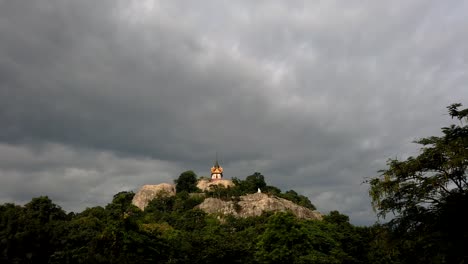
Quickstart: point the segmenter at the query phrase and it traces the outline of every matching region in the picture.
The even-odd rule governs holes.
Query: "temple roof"
[[[219,164],[217,157],[217,156],[216,154],[216,159],[214,165],[211,169],[211,170],[212,175],[214,173],[222,173],[223,171],[223,169]]]
[[[223,173],[223,168],[221,167],[212,167],[211,169],[211,173],[214,174],[219,174]]]

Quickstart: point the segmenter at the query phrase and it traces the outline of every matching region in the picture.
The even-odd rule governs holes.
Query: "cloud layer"
[[[308,196],[321,211],[337,210],[350,216],[355,224],[369,224],[375,220],[367,195],[367,186],[361,184],[365,177],[375,176],[377,170],[384,167],[386,158],[413,154],[418,148],[409,142],[419,137],[437,134],[440,127],[449,123],[444,107],[454,102],[467,103],[468,89],[466,34],[468,5],[462,1],[447,3],[436,1],[348,2],[318,1],[174,1],[80,1],[62,0],[6,1],[0,1],[0,201],[24,202],[37,195],[48,195],[67,210],[77,210],[107,202],[120,190],[134,190],[143,184],[170,181],[184,170],[193,169],[200,175],[208,175],[215,151],[219,152],[227,176],[243,178],[255,171],[263,172],[269,183],[285,189],[295,189]]]

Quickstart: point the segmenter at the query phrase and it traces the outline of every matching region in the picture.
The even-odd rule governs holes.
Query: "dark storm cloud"
[[[383,167],[387,158],[414,153],[416,147],[408,143],[419,137],[435,134],[448,121],[443,108],[453,102],[466,102],[467,64],[465,2],[447,4],[435,1],[404,1],[356,3],[268,1],[205,1],[201,2],[171,1],[0,1],[0,186],[4,201],[26,201],[34,195],[49,194],[70,209],[79,209],[108,201],[113,194],[123,189],[134,189],[143,184],[170,180],[183,170],[192,169],[205,176],[217,150],[229,176],[242,177],[260,170],[270,183],[285,189],[296,189],[309,196],[323,212],[336,209],[350,215],[355,223],[371,223],[373,219],[363,180]]]
[[[238,142],[237,131],[224,128],[226,121],[233,124],[245,121],[252,129],[266,107],[264,101],[256,90],[265,76],[251,72],[256,70],[248,62],[236,61],[216,54],[213,62],[199,68],[197,57],[207,53],[188,32],[172,27],[165,28],[159,21],[151,21],[141,27],[129,25],[119,17],[99,19],[85,12],[89,6],[69,2],[63,9],[77,13],[70,19],[55,9],[40,13],[24,14],[32,22],[15,21],[16,15],[11,21],[13,36],[1,34],[8,40],[2,49],[3,60],[16,67],[5,77],[6,81],[2,86],[3,110],[2,118],[9,128],[2,132],[2,139],[8,142],[39,141],[48,141],[113,150],[125,153],[148,155],[167,158],[191,158],[197,151],[194,144],[223,141],[213,135],[218,131]],[[94,15],[108,17],[112,13],[107,6],[93,6]],[[38,1],[35,7],[26,5],[19,10],[35,10],[45,4]],[[7,6],[3,12],[10,13]],[[236,98],[232,102],[227,98]]]

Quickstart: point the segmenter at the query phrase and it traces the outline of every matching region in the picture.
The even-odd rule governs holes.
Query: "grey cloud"
[[[47,195],[68,211],[80,211],[87,207],[102,205],[111,200],[113,195],[120,191],[136,191],[141,185],[172,181],[181,169],[178,164],[160,160],[136,158],[124,158],[116,156],[110,152],[82,151],[78,151],[72,148],[57,144],[49,144],[40,150],[32,150],[26,147],[0,144],[0,178],[2,182],[0,189],[0,201],[5,202],[16,201],[22,203],[29,201],[33,197]]]

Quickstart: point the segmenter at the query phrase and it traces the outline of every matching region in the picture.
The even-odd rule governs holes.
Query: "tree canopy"
[[[199,190],[197,187],[197,176],[194,171],[189,170],[182,173],[180,175],[175,181],[176,187],[176,192],[184,192],[182,191],[189,192],[195,192]]]
[[[411,245],[411,251],[416,252],[414,261],[419,262],[438,260],[442,263],[460,263],[468,260],[466,248],[462,245],[468,241],[468,230],[466,226],[468,219],[462,211],[468,204],[467,168],[468,164],[468,109],[460,110],[461,104],[452,104],[448,108],[449,115],[459,123],[442,128],[442,135],[423,138],[415,141],[415,143],[422,145],[419,155],[415,157],[410,157],[405,160],[391,159],[387,162],[388,168],[380,171],[380,176],[368,180],[370,187],[369,193],[372,199],[372,204],[379,216],[384,217],[390,213],[394,216],[388,226],[408,240],[406,245]]]
[[[301,220],[289,213],[265,213],[259,217],[239,218],[229,216],[209,215],[195,207],[211,194],[190,195],[190,191],[194,190],[194,173],[190,171],[181,174],[176,181],[180,189],[175,196],[161,197],[152,200],[143,211],[131,204],[134,192],[121,191],[114,196],[112,202],[103,207],[88,208],[81,212],[68,214],[46,197],[34,198],[24,206],[9,204],[0,205],[0,263],[279,263],[360,263],[359,259],[367,259],[366,245],[370,244],[370,237],[363,236],[363,230],[354,227],[348,222],[348,218],[336,212],[329,219],[337,219],[336,215],[342,216],[340,221]],[[260,187],[287,196],[292,200],[302,201],[294,190],[282,193],[280,189],[266,185],[264,176],[259,173],[255,173],[240,181],[239,188],[221,189],[217,195],[230,197],[256,191]]]

